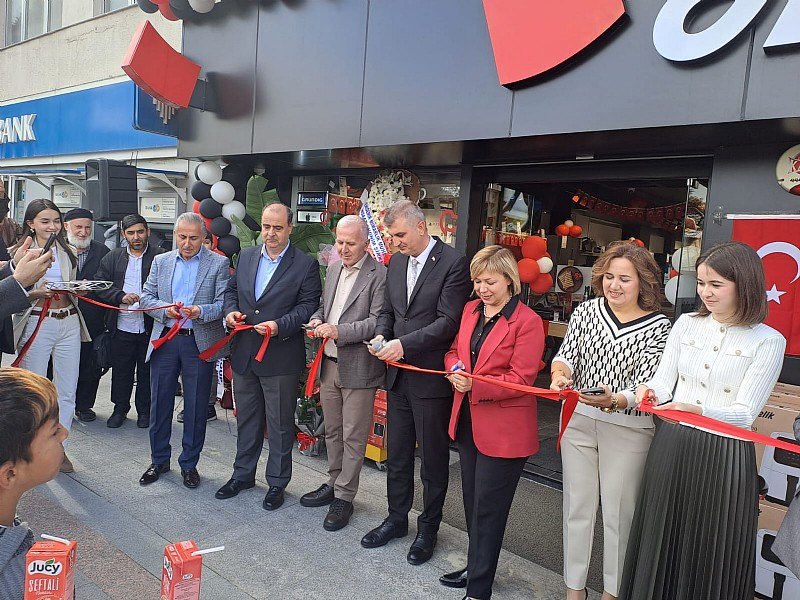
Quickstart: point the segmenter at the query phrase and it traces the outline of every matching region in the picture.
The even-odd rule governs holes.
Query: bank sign
[[[594,45],[602,38],[612,35],[627,14],[623,0],[567,0],[549,1],[513,0],[483,0],[484,7],[500,83],[510,85],[538,76],[563,64]],[[685,28],[691,14],[711,4],[711,0],[666,0],[653,23],[653,43],[657,52],[668,61],[684,63],[707,58],[726,47],[752,26],[757,26],[757,17],[767,5],[780,0],[735,0],[722,16],[702,31],[690,33]],[[785,7],[762,47],[765,52],[782,50],[800,43],[800,0],[786,0]]]
[[[95,153],[101,153],[105,151],[128,150],[176,146],[176,140],[167,137],[134,129],[133,125],[135,85],[129,81],[0,106],[0,159],[5,159]]]

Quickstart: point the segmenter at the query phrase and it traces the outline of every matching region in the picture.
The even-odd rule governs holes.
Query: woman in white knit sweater
[[[755,541],[758,509],[758,487],[753,443],[680,424],[666,423],[659,427],[650,450],[626,557],[620,598],[627,600],[751,600],[754,595]],[[696,313],[681,316],[674,325],[655,376],[637,388],[637,402],[649,395],[656,405],[700,414],[743,428],[750,428],[778,379],[786,341],[778,332],[763,324],[767,316],[766,287],[762,262],[752,248],[739,242],[725,242],[706,250],[697,261],[697,290],[703,304]]]

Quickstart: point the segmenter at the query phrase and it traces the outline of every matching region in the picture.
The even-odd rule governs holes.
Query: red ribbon
[[[251,325],[238,322],[228,335],[220,340],[205,351],[199,354],[199,359],[206,361],[222,349],[240,332],[254,329],[256,325]],[[262,342],[254,359],[258,362],[262,362],[269,344],[270,335],[264,335]]]
[[[12,367],[18,367],[24,357],[27,353],[33,342],[42,324],[44,319],[47,315],[53,299],[58,297],[56,294],[55,296],[46,298],[41,306],[41,313],[39,314],[36,326],[32,334],[20,351],[16,359],[12,363]]]
[[[556,391],[503,381],[459,370],[458,374],[469,378],[516,391],[556,401],[563,401],[561,417],[561,425],[556,448],[560,449],[560,442],[566,428],[579,402],[578,392],[571,389]],[[426,369],[407,364],[390,361],[386,361],[388,365],[411,371],[445,376],[453,374],[453,372]]]
[[[304,432],[298,432],[296,437],[298,441],[298,448],[302,453],[310,448],[315,444],[317,440],[315,437],[308,434]]]
[[[174,323],[167,333],[167,334],[157,339],[152,342],[153,349],[157,350],[167,342],[175,338],[178,333],[185,323],[189,321],[188,316],[184,316],[179,319],[176,319]],[[179,302],[175,305],[179,310],[184,306]]]
[[[706,416],[686,411],[673,409],[653,410],[653,404],[649,399],[645,399],[638,408],[641,412],[646,412],[672,420],[691,425],[736,438],[778,448],[795,453],[800,454],[800,445],[787,442],[746,429],[716,420]]]
[[[313,395],[315,382],[323,356],[323,349],[330,338],[323,338],[322,343],[314,359],[309,368],[309,373],[306,384],[305,391],[305,396],[310,397]]]

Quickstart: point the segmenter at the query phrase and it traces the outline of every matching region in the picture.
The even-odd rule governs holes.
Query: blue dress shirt
[[[256,299],[260,298],[270,281],[278,267],[290,244],[287,244],[286,248],[273,260],[267,253],[265,245],[262,245],[260,256],[259,263],[255,280],[255,286],[254,290]]]
[[[173,303],[182,302],[185,308],[193,304],[200,262],[200,252],[187,261],[177,254],[172,281],[172,291]],[[182,327],[186,329],[193,329],[193,321],[188,319]],[[168,327],[170,327],[175,323],[175,319],[170,319],[164,324]]]

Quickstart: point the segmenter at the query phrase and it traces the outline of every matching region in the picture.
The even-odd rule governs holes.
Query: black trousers
[[[468,557],[468,581],[466,594],[470,597],[485,600],[490,598],[505,530],[512,501],[527,458],[503,458],[484,455],[475,447],[469,403],[465,402],[460,410],[456,439],[460,456],[464,506],[469,540]]]
[[[79,376],[76,391],[76,398],[75,411],[81,411],[89,409],[94,406],[101,376],[100,372],[94,367],[93,360],[92,342],[82,342],[79,363]]]
[[[387,424],[387,446],[389,450],[387,462],[387,491],[390,521],[400,524],[407,523],[408,514],[413,504],[415,468],[415,447],[418,442],[422,462],[420,474],[423,486],[423,510],[418,519],[418,532],[437,533],[442,517],[442,511],[449,480],[449,442],[448,427],[453,399],[452,395],[445,397],[420,397],[408,386],[404,373],[399,372],[392,391],[388,391]]]
[[[112,341],[112,371],[111,398],[115,413],[127,414],[131,407],[130,400],[134,382],[134,374],[136,379],[135,407],[139,416],[150,415],[151,397],[150,364],[145,359],[150,337],[147,333],[131,333],[116,329]]]

